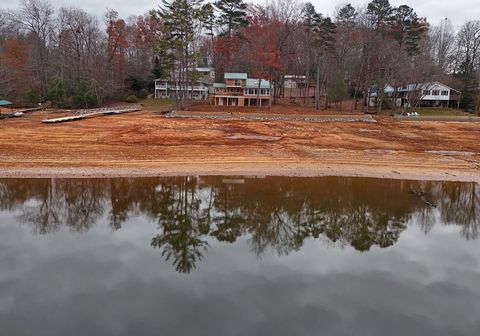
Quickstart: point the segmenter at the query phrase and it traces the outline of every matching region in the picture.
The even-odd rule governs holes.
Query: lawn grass
[[[454,117],[461,116],[463,116],[467,114],[457,109],[441,108],[416,108],[415,111],[416,112],[421,116],[450,116]]]
[[[155,112],[163,112],[169,110],[171,107],[171,103],[172,103],[170,99],[160,99],[148,98],[140,101],[138,102],[143,105],[145,110],[147,110]]]

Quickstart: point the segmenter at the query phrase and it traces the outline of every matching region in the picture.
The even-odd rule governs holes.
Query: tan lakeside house
[[[224,76],[225,83],[214,83],[214,105],[219,106],[248,106],[271,107],[271,100],[270,93],[271,85],[269,81],[264,79],[258,79],[248,78],[247,73],[225,73]]]

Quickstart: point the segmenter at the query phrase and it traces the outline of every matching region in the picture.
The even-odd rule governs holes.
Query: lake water
[[[263,178],[221,177],[167,177],[163,178],[89,179],[0,179],[0,335],[339,335],[480,335],[480,185],[472,183],[431,182],[335,177],[309,178],[270,177]]]

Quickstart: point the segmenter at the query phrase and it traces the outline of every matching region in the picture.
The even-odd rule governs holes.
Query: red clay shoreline
[[[21,118],[0,121],[2,141],[0,148],[0,177],[73,177],[128,177],[190,175],[299,176],[359,176],[380,178],[463,181],[480,182],[480,127],[479,123],[457,122],[401,121],[385,116],[375,116],[377,123],[336,121],[322,123],[297,120],[284,121],[215,120],[196,118],[169,118],[149,111],[82,120],[63,124],[51,125],[41,124],[41,120],[59,114],[48,111],[33,113]]]

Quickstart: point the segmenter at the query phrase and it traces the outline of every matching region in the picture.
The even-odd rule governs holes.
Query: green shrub
[[[90,81],[80,78],[71,78],[64,80],[56,79],[49,82],[47,88],[46,100],[50,101],[56,106],[68,108],[89,108],[97,105],[97,97],[95,93],[94,84]]]
[[[131,103],[137,103],[138,100],[136,96],[135,95],[131,95],[126,98],[126,102]]]
[[[40,102],[40,95],[37,91],[33,90],[30,90],[24,93],[24,100],[33,106],[34,106]]]

